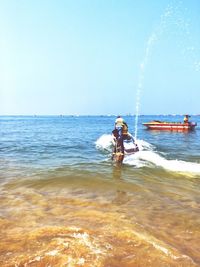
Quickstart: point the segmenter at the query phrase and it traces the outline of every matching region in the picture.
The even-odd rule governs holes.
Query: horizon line
[[[64,117],[68,117],[91,116],[91,117],[94,116],[115,116],[115,117],[119,115],[120,114],[0,114],[0,117],[18,117],[22,116],[27,117],[38,117],[47,116]],[[185,116],[186,114],[184,113],[182,114],[141,114],[137,115],[140,117],[141,116]],[[122,114],[119,116],[136,116],[136,114],[126,113],[128,114]],[[200,116],[200,114],[192,114],[188,113],[188,115],[195,116]]]

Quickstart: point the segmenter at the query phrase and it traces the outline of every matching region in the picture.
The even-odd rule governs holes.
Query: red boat
[[[194,130],[197,124],[198,123],[192,122],[187,122],[183,123],[179,122],[166,122],[155,120],[150,122],[144,123],[142,124],[148,128],[146,129],[153,130],[162,130],[179,131],[189,131]]]

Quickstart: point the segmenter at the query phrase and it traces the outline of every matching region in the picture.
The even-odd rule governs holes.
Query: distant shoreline
[[[0,115],[0,117],[98,117],[115,117],[119,115],[117,114],[96,114],[92,115],[88,114],[37,114],[39,115],[35,114],[34,115],[30,114],[23,115],[19,114],[15,115],[10,114],[6,114],[4,115]],[[171,117],[178,116],[183,116],[186,114],[140,114],[139,117],[146,116],[173,116]],[[121,114],[121,116],[126,117],[134,117],[137,115],[133,114]],[[189,113],[190,116],[200,116],[200,114],[191,114]]]

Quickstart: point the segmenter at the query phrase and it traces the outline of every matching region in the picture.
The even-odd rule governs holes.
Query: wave
[[[103,134],[102,136],[98,138],[96,142],[95,141],[96,148],[102,151],[105,151],[112,152],[113,140],[112,135],[108,134]]]
[[[126,158],[124,162],[125,163],[131,165],[135,165],[137,166],[136,162],[144,161],[143,166],[152,166],[152,164],[158,167],[161,167],[167,170],[175,172],[186,173],[191,173],[200,174],[200,164],[198,163],[184,161],[176,159],[177,160],[169,160],[161,156],[157,153],[152,151],[139,151],[139,152]]]
[[[156,147],[153,145],[144,140],[141,140],[137,139],[137,143],[139,148],[139,152],[135,153],[136,154],[126,156],[124,159],[124,164],[131,165],[136,166],[134,167],[140,168],[145,166],[150,167],[160,167],[169,171],[177,172],[182,173],[200,174],[200,164],[198,163],[193,162],[189,162],[177,159],[173,160],[171,159],[167,159],[163,156],[160,155],[159,152],[155,151]],[[112,150],[112,136],[108,134],[104,134],[95,142],[96,146],[96,148],[102,151],[107,152],[105,151],[111,152]]]

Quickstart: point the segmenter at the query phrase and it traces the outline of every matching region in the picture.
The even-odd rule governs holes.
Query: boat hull
[[[190,123],[176,123],[158,122],[150,122],[148,123],[144,123],[142,124],[148,128],[146,129],[153,130],[159,130],[176,131],[190,131],[194,130],[197,124],[192,122]]]

